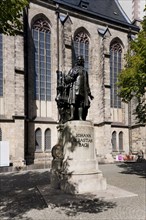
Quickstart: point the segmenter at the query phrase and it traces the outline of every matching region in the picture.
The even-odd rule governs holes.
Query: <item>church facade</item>
[[[28,8],[25,9],[23,18],[24,28],[23,32],[16,36],[8,36],[0,35],[0,143],[4,142],[8,142],[9,148],[9,157],[10,163],[14,166],[22,166],[25,164],[42,164],[44,167],[50,164],[52,147],[57,143],[58,134],[57,130],[58,122],[58,112],[55,97],[56,99],[57,76],[56,71],[61,71],[66,74],[72,67],[77,56],[83,55],[85,62],[85,66],[88,72],[91,91],[94,97],[90,107],[87,119],[92,121],[94,125],[94,141],[96,149],[96,153],[99,160],[110,156],[114,158],[119,154],[135,153],[140,150],[146,151],[146,129],[145,125],[138,124],[133,114],[135,105],[135,101],[126,104],[119,98],[117,85],[118,75],[124,66],[124,56],[128,48],[130,40],[136,35],[139,30],[138,26],[132,25],[119,5],[117,1],[105,0],[87,1],[89,0],[31,0]]]

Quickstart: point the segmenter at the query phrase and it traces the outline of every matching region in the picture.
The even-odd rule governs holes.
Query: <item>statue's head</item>
[[[81,55],[77,57],[77,65],[82,66],[84,66],[84,60],[83,55],[82,57]]]

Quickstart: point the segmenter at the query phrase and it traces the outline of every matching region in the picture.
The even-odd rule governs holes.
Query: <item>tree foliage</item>
[[[0,33],[9,34],[9,35],[13,35],[17,34],[18,31],[22,30],[22,16],[23,8],[28,5],[28,0],[0,0],[0,11],[1,9],[0,16]]]
[[[146,94],[146,17],[144,17],[144,19],[142,23],[142,28],[135,39],[135,40],[131,41],[130,43],[130,47],[125,57],[126,63],[125,67],[119,76],[119,80],[118,84],[119,88],[119,93],[123,100],[123,101],[128,102],[134,97],[136,98],[137,102],[136,108],[135,109],[135,113],[139,123],[145,123],[146,121],[146,98],[145,100]]]

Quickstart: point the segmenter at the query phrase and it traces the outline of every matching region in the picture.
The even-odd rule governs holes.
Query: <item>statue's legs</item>
[[[69,120],[73,120],[74,119],[74,115],[75,107],[72,103],[70,106],[70,111],[71,115]]]
[[[83,108],[81,106],[80,108],[79,106],[78,111],[79,120],[83,120],[82,116],[83,112]]]
[[[85,121],[87,116],[89,107],[87,106],[86,105],[83,109],[82,119]]]
[[[84,111],[83,107],[84,103],[84,97],[80,95],[76,95],[75,102],[75,104],[71,103],[73,104],[70,104],[70,119],[68,120],[84,120],[85,117],[86,119],[86,115],[83,119],[83,112],[84,114],[83,110]]]
[[[84,97],[80,95],[78,95],[78,116],[79,120],[83,120],[83,111],[84,101]]]

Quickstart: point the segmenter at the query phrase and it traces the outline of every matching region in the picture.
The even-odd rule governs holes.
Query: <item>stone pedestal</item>
[[[70,121],[65,123],[62,132],[62,141],[64,158],[63,161],[63,171],[61,175],[61,179],[60,186],[63,191],[67,193],[77,193],[81,194],[86,193],[95,193],[99,190],[106,190],[106,180],[103,176],[101,171],[98,168],[98,163],[96,159],[95,153],[94,138],[94,128],[93,124],[89,121]]]

